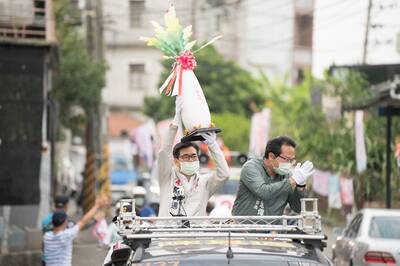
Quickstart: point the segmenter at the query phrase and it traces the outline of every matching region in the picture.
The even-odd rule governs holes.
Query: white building
[[[206,41],[219,34],[223,34],[224,38],[216,42],[217,48],[224,54],[255,73],[261,68],[269,75],[283,76],[288,73],[291,81],[296,82],[302,75],[302,71],[306,68],[311,68],[312,58],[312,31],[314,0],[284,0],[280,1],[240,0],[195,0],[190,1],[173,1],[179,18],[183,25],[193,24],[194,38],[200,41]],[[170,1],[158,0],[104,0],[103,11],[106,23],[104,35],[105,39],[105,56],[109,66],[107,74],[107,86],[104,90],[103,95],[104,100],[111,110],[138,110],[143,104],[143,100],[145,96],[157,95],[160,75],[162,68],[160,64],[162,56],[158,50],[152,47],[147,47],[138,37],[143,36],[153,36],[153,28],[149,21],[154,20],[162,23],[164,13],[168,8]]]
[[[314,0],[283,0],[279,1],[239,0],[204,1],[208,3],[213,1],[214,5],[208,4],[213,9],[202,14],[204,19],[198,19],[197,27],[201,33],[200,39],[205,39],[219,31],[225,36],[216,45],[222,53],[236,60],[241,65],[256,74],[260,68],[270,77],[289,75],[289,79],[294,83],[302,79],[304,69],[311,69],[312,61],[312,44]]]

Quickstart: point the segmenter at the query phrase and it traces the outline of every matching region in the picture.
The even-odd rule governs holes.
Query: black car
[[[285,240],[245,239],[231,239],[231,248],[229,252],[229,243],[228,239],[218,239],[163,239],[152,242],[149,247],[145,250],[141,258],[136,258],[139,262],[133,262],[134,254],[129,255],[131,261],[122,259],[119,264],[117,258],[113,259],[117,262],[104,265],[139,265],[145,266],[156,265],[174,265],[190,266],[199,265],[215,266],[222,265],[250,265],[254,266],[263,265],[333,265],[327,257],[322,252],[319,248],[315,248],[311,245],[307,246],[301,243]]]
[[[105,266],[156,265],[204,265],[209,266],[229,264],[230,265],[334,265],[322,252],[325,245],[326,237],[321,234],[321,223],[316,207],[316,199],[302,199],[302,214],[294,216],[242,216],[220,217],[190,217],[184,216],[145,218],[137,217],[130,211],[124,212],[122,208],[120,214],[115,221],[123,240],[111,247],[104,262]],[[313,202],[313,211],[305,211],[306,202]],[[288,221],[294,221],[293,225]],[[125,205],[130,203],[124,201]]]

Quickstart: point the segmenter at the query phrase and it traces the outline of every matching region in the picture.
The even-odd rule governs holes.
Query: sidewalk
[[[91,232],[91,228],[86,229],[80,232],[78,238],[74,242],[73,256],[72,265],[75,266],[101,266],[103,262],[107,252],[108,248],[100,247],[96,239],[92,236]]]
[[[78,238],[74,242],[73,251],[73,255],[72,266],[96,266],[101,265],[105,257],[107,252],[107,248],[100,248],[97,241],[91,234],[91,228],[89,228],[80,232]],[[0,254],[0,265],[9,266],[41,266],[41,257],[42,253],[39,249],[34,251],[28,251],[12,252],[5,254]]]

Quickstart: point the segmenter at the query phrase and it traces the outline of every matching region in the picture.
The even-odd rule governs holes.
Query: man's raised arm
[[[212,157],[216,164],[216,174],[215,172],[207,184],[207,188],[210,194],[211,195],[229,179],[229,168],[224,155],[217,142],[216,141],[216,133],[206,133],[202,135],[205,140],[205,144],[207,144]]]

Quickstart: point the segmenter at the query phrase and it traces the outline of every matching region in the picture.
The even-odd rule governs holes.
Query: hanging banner
[[[354,201],[353,181],[353,180],[354,179],[342,177],[340,179],[340,184],[341,200],[343,205],[353,205]]]
[[[156,127],[154,122],[151,118],[150,120],[138,127],[134,130],[133,137],[138,148],[138,154],[144,161],[150,169],[154,163],[155,157],[155,147],[156,131]]]
[[[328,196],[329,192],[328,185],[329,176],[332,175],[330,172],[315,170],[315,172],[312,178],[312,190],[316,193],[322,196]]]
[[[339,176],[335,174],[329,176],[329,180],[328,183],[329,187],[328,196],[328,206],[331,208],[337,209],[341,209],[342,207],[341,196],[340,187],[340,183]]]
[[[355,134],[356,156],[356,161],[357,171],[358,173],[362,172],[366,170],[367,162],[367,157],[365,143],[364,135],[363,116],[364,112],[362,111],[356,111],[355,114]]]
[[[270,127],[271,115],[271,109],[263,109],[262,111],[257,113],[253,114],[251,121],[250,137],[249,156],[263,157],[265,150],[266,143],[267,144]]]

